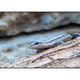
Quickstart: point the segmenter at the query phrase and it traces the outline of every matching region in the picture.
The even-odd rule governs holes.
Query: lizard
[[[79,36],[80,36],[80,34],[76,33],[69,35],[71,34],[66,33],[65,34],[56,36],[56,38],[52,38],[51,40],[44,42],[36,42],[31,45],[30,44],[30,48],[34,49],[39,50],[47,49],[53,47],[60,45],[61,45],[65,44],[63,43],[72,39],[74,39]]]

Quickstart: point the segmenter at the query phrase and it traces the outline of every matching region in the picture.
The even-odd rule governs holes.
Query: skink
[[[61,44],[65,44],[63,43],[72,39],[72,36],[70,34],[66,33],[61,35],[56,36],[56,38],[53,38],[45,42],[36,42],[30,46],[30,48],[38,50],[46,49],[52,47],[54,47]]]

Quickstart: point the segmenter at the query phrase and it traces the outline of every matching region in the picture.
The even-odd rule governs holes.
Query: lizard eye
[[[36,42],[32,45],[36,45],[41,44],[41,42]]]

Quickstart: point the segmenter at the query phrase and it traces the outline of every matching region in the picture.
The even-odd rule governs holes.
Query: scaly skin
[[[36,42],[32,45],[29,47],[33,49],[41,50],[53,47],[57,46],[64,43],[66,41],[67,41],[71,40],[72,36],[69,34],[66,33],[56,36],[56,38],[52,38],[51,40],[47,41],[44,43]]]

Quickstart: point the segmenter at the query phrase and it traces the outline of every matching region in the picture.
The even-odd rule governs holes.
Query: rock
[[[77,37],[79,38],[66,42],[68,44],[58,46],[56,47],[50,48],[52,49],[44,50],[44,51],[37,54],[35,54],[27,58],[21,59],[17,61],[12,63],[12,64],[7,65],[8,68],[12,68],[16,67],[21,68],[19,67],[32,68],[37,68],[48,67],[53,68],[51,67],[56,68],[54,67],[59,68],[74,67],[80,67],[80,37]]]
[[[77,25],[76,27],[74,26],[75,27],[71,26],[73,27],[67,26],[70,28],[66,28],[60,29],[45,32],[41,33],[43,32],[39,33],[24,35],[18,35],[14,37],[12,37],[0,38],[0,67],[3,65],[4,66],[11,63],[12,62],[16,61],[14,60],[20,60],[23,56],[23,58],[27,56],[29,56],[35,54],[36,54],[37,50],[33,49],[30,48],[30,45],[36,42],[44,42],[48,41],[52,39],[58,35],[63,34],[68,32],[71,33],[80,32],[79,28]]]
[[[5,12],[4,13],[0,13],[0,67],[6,67],[8,68],[17,67],[21,68],[26,67],[33,67],[31,68],[37,67],[35,68],[40,67],[40,68],[42,67],[59,68],[57,67],[61,68],[72,67],[80,67],[80,38],[76,39],[75,38],[79,37],[79,35],[75,35],[78,33],[80,33],[80,16],[79,18],[80,13],[69,13],[55,12],[35,13],[24,12],[20,13],[16,13],[10,12],[12,13]],[[30,48],[30,45],[35,43],[36,42],[40,42],[45,43],[47,41],[51,40],[56,36],[60,34],[62,34],[66,33],[67,32],[71,35],[73,35],[73,40],[69,41],[72,42],[66,46],[68,47],[66,50],[66,47],[63,42],[63,46],[51,47],[51,49],[47,49],[39,51],[35,49]],[[69,26],[70,23],[75,24],[79,24],[77,25],[73,25]],[[52,55],[46,56],[48,55],[45,55],[50,53]],[[23,32],[27,34],[20,34],[18,33],[23,33]],[[56,28],[58,27],[63,27],[61,28]],[[66,26],[66,27],[64,26],[65,24]],[[63,25],[64,27],[61,26]],[[59,51],[54,51],[57,50]],[[74,34],[72,33],[76,33]],[[70,48],[69,46],[70,44]],[[37,33],[34,33],[35,32]],[[29,33],[31,34],[28,34]],[[17,35],[18,34],[20,35]],[[10,36],[12,37],[9,37]]]
[[[51,62],[45,65],[41,66],[41,68],[80,68],[80,56],[78,57],[71,58],[65,59],[59,59]]]
[[[73,23],[80,24],[79,19],[80,19],[79,14],[80,16],[80,13],[68,13],[64,12],[66,13],[56,12],[57,13],[53,12],[48,12],[42,13],[38,12],[34,13],[25,12],[19,13],[20,12],[15,13],[13,12],[9,13],[7,12],[3,12],[5,13],[0,13],[1,14],[0,17],[0,36],[9,36],[16,35],[22,32],[29,33],[37,31],[45,30],[49,30],[53,28],[59,27],[59,26],[68,24]]]

